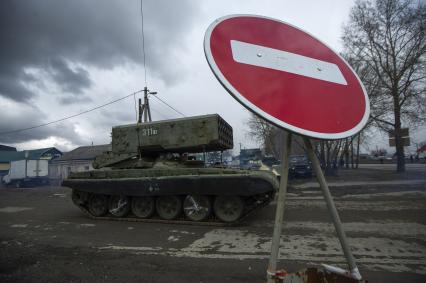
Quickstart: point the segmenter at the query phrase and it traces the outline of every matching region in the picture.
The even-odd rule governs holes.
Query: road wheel
[[[244,203],[240,197],[236,196],[219,196],[215,198],[214,206],[214,210],[215,214],[221,221],[226,222],[233,222],[237,220],[242,216],[244,209]]]
[[[76,190],[72,190],[72,200],[75,205],[79,206],[87,202],[88,197],[88,193],[87,192],[83,192]]]
[[[108,211],[108,197],[104,195],[93,194],[89,199],[88,206],[89,213],[96,217],[99,217],[105,215]]]
[[[131,207],[133,214],[140,218],[149,218],[154,214],[155,210],[155,203],[154,198],[150,197],[133,197],[132,200]]]
[[[21,188],[21,186],[22,186],[20,181],[17,181],[15,184],[15,188]]]
[[[130,198],[125,196],[116,196],[114,195],[110,197],[108,206],[108,210],[113,216],[118,217],[123,217],[127,215],[129,213],[130,209]]]
[[[209,197],[208,196],[198,195],[187,195],[183,203],[183,208],[185,216],[189,219],[193,221],[200,221],[204,220],[208,218],[211,212],[211,202]]]
[[[156,203],[156,209],[157,213],[162,219],[171,220],[176,218],[181,214],[182,208],[182,203],[181,199],[177,196],[162,196],[157,198]]]

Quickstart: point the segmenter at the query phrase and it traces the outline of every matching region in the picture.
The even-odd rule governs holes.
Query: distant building
[[[6,175],[10,168],[10,162],[15,161],[28,159],[26,160],[52,160],[61,156],[63,153],[54,147],[37,149],[34,150],[16,151],[16,148],[5,146],[1,146],[0,148],[7,150],[0,150],[0,175]]]
[[[82,146],[75,149],[69,152],[64,153],[60,158],[56,159],[50,164],[49,169],[49,177],[52,184],[59,185],[62,181],[68,177],[71,172],[81,172],[86,171],[93,170],[92,164],[97,155],[101,155],[103,152],[111,150],[111,144],[106,145],[88,146]]]
[[[16,148],[8,146],[2,145],[0,145],[0,177],[6,174],[10,167],[10,161],[15,158],[16,154]]]

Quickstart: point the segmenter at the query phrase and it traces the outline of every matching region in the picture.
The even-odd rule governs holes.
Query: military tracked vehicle
[[[205,161],[198,159],[210,151],[222,151],[233,148],[233,136],[232,127],[218,114],[133,124],[113,127],[111,151],[106,152],[95,159],[93,165],[97,170],[73,173],[63,182],[63,186],[71,188],[73,203],[93,217],[99,218],[173,222],[196,223],[235,223],[252,211],[270,202],[278,186],[276,178],[272,173],[265,171],[255,171],[210,167],[205,167]]]

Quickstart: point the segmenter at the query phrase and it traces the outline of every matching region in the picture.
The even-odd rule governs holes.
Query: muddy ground
[[[263,282],[268,262],[275,209],[275,202],[250,217],[236,227],[216,227],[109,221],[96,221],[89,218],[72,205],[69,189],[58,187],[46,187],[30,189],[0,189],[0,282]],[[365,168],[358,171],[341,171],[340,176],[329,178],[333,195],[352,249],[363,276],[371,282],[426,282],[426,170],[416,169],[403,174],[396,174],[388,170]],[[308,265],[317,265],[324,263],[345,267],[345,261],[343,257],[319,189],[314,186],[311,179],[293,181],[286,200],[285,225],[281,241],[279,266],[293,272]]]

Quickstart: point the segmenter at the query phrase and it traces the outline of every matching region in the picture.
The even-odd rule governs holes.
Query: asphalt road
[[[360,168],[367,169],[375,169],[379,170],[392,171],[396,170],[396,164],[359,164]],[[418,172],[426,172],[426,163],[411,163],[407,162],[406,165],[406,169],[407,171]]]
[[[69,190],[58,187],[47,187],[35,189],[0,189],[0,282],[264,282],[269,255],[275,208],[273,203],[250,217],[237,227],[217,227],[110,221],[96,221],[89,218],[72,205]],[[412,184],[396,185],[365,184],[361,186],[336,186],[332,191],[352,249],[363,276],[371,282],[426,282],[426,179]],[[281,243],[279,266],[290,271],[295,271],[309,265],[324,263],[345,267],[345,262],[319,190],[315,188],[300,187],[290,189],[286,203],[285,222]]]

